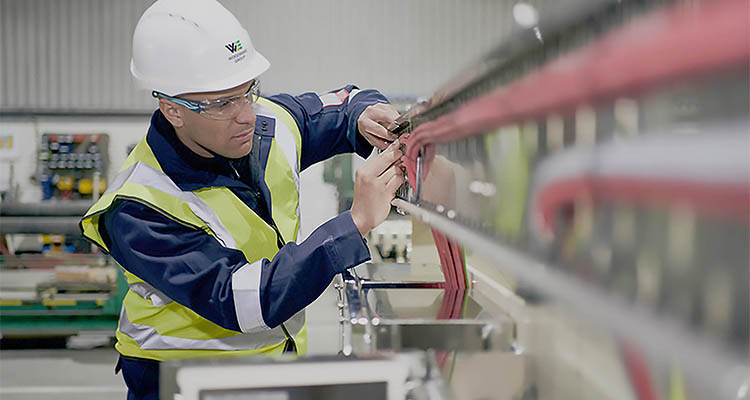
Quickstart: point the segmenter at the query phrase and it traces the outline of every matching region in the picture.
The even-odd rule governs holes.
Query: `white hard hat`
[[[160,92],[169,95],[176,95],[186,93],[219,91],[235,87],[256,78],[270,66],[269,61],[254,49],[248,33],[231,13],[215,0],[158,0],[144,12],[137,25],[133,37],[133,53],[130,68],[132,74],[141,88]]]

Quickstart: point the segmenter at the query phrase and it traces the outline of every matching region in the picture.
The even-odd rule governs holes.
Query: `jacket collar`
[[[172,126],[158,109],[152,114],[151,123],[146,139],[164,172],[183,190],[191,191],[209,187],[249,188],[248,184],[254,182],[256,174],[250,174],[252,178],[245,183],[235,178],[235,173],[233,169],[242,170],[246,173],[257,169],[252,166],[253,158],[248,155],[238,159],[230,159],[219,156],[211,158],[204,157],[195,153],[182,143],[177,136]]]

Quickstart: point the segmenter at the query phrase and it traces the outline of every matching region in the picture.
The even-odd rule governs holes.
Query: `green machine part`
[[[339,154],[329,159],[324,162],[324,169],[323,176],[324,182],[336,185],[338,195],[338,212],[342,212],[351,208],[354,194],[354,186],[352,170],[352,154]]]
[[[17,337],[66,336],[74,335],[84,331],[109,331],[114,333],[117,326],[121,307],[123,299],[128,289],[127,283],[122,273],[118,271],[116,283],[112,296],[107,299],[84,301],[68,299],[52,299],[30,302],[18,300],[0,300],[0,334],[4,337]]]

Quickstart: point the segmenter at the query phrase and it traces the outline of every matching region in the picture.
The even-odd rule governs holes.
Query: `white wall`
[[[263,75],[263,89],[270,93],[283,92],[326,91],[353,82],[364,88],[377,88],[387,95],[425,96],[507,36],[513,27],[510,9],[512,0],[353,0],[349,1],[333,0],[299,1],[295,0],[222,0],[223,4],[246,26],[256,47],[271,61],[271,69]],[[148,92],[135,90],[129,71],[132,32],[140,16],[152,0],[0,0],[0,106],[5,111],[93,111],[98,112],[147,111],[152,107]]]
[[[323,162],[310,167],[301,174],[301,195],[300,202],[301,224],[301,235],[298,241],[307,237],[316,228],[321,224],[336,215],[338,210],[338,201],[336,187],[323,181]]]
[[[109,152],[110,166],[107,179],[111,180],[119,167],[125,160],[127,146],[138,141],[144,135],[148,128],[149,116],[129,117],[91,117],[69,116],[47,117],[40,116],[32,117],[5,117],[0,120],[0,135],[11,134],[18,138],[15,142],[19,144],[19,151],[21,158],[14,162],[14,181],[20,183],[20,191],[17,195],[17,199],[24,202],[37,201],[41,200],[41,193],[38,184],[32,182],[31,177],[35,175],[37,151],[42,135],[46,133],[71,134],[106,133],[109,137]]]

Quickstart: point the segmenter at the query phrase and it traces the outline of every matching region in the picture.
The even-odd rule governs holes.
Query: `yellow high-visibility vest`
[[[98,231],[100,218],[118,198],[139,202],[183,225],[206,232],[225,247],[240,250],[249,262],[233,273],[233,295],[238,308],[238,322],[242,331],[228,330],[202,317],[190,309],[174,301],[138,277],[123,268],[130,289],[124,299],[118,327],[116,348],[122,355],[159,360],[193,357],[264,354],[269,355],[282,353],[288,335],[294,339],[299,355],[306,352],[306,330],[304,309],[273,330],[265,325],[261,313],[259,293],[262,259],[272,259],[278,250],[276,232],[226,187],[210,187],[184,192],[166,175],[144,137],[134,149],[104,195],[87,212],[81,221],[82,234],[103,249],[109,251]],[[261,97],[256,113],[277,120],[264,177],[271,195],[274,221],[284,240],[296,241],[299,230],[299,171],[301,147],[301,133],[291,114],[282,107]]]

